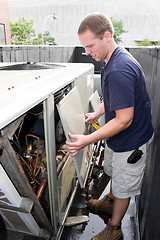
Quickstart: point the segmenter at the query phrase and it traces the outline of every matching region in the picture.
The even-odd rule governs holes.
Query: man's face
[[[91,55],[93,59],[94,59],[99,62],[103,60],[107,57],[108,51],[108,45],[105,37],[100,38],[95,35],[94,33],[89,30],[87,30],[83,33],[79,34],[79,39],[81,44],[85,49],[86,56],[87,55]]]

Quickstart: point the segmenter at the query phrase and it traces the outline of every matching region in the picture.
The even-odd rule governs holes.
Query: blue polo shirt
[[[128,51],[123,48],[118,46],[113,53],[108,63],[103,62],[102,66],[101,75],[101,84],[104,103],[105,109],[105,121],[106,123],[115,117],[115,110],[118,110],[135,106],[134,107],[134,117],[132,123],[128,128],[114,136],[106,140],[108,147],[112,149],[116,152],[123,152],[136,149],[147,142],[151,138],[153,134],[153,128],[151,120],[151,106],[149,97],[146,89],[144,73],[140,65],[139,64]]]

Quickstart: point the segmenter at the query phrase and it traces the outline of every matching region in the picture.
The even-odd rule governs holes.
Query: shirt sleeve
[[[135,86],[134,88],[135,82],[135,76],[134,76],[128,72],[122,71],[114,71],[110,73],[108,77],[108,87],[110,103],[110,111],[113,111],[122,109],[134,106],[135,105],[134,96],[134,92]]]

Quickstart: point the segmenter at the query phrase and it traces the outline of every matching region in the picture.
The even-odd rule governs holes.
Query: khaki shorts
[[[115,152],[106,145],[105,149],[104,158],[104,165],[103,165],[105,173],[109,176],[112,177],[112,191],[113,195],[117,198],[126,198],[138,195],[140,194],[143,177],[146,164],[146,144],[142,145],[139,149],[143,151],[143,153],[142,157],[139,161],[134,164],[127,163],[127,160],[133,151],[123,152]]]

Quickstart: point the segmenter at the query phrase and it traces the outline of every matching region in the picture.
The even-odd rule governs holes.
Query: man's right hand
[[[91,112],[93,113],[86,113],[85,116],[85,122],[87,123],[91,123],[98,120],[99,119],[96,115],[96,112]]]
[[[85,116],[85,122],[87,123],[91,123],[97,121],[104,113],[104,103],[101,103],[97,110],[94,112],[90,113],[86,113]]]

